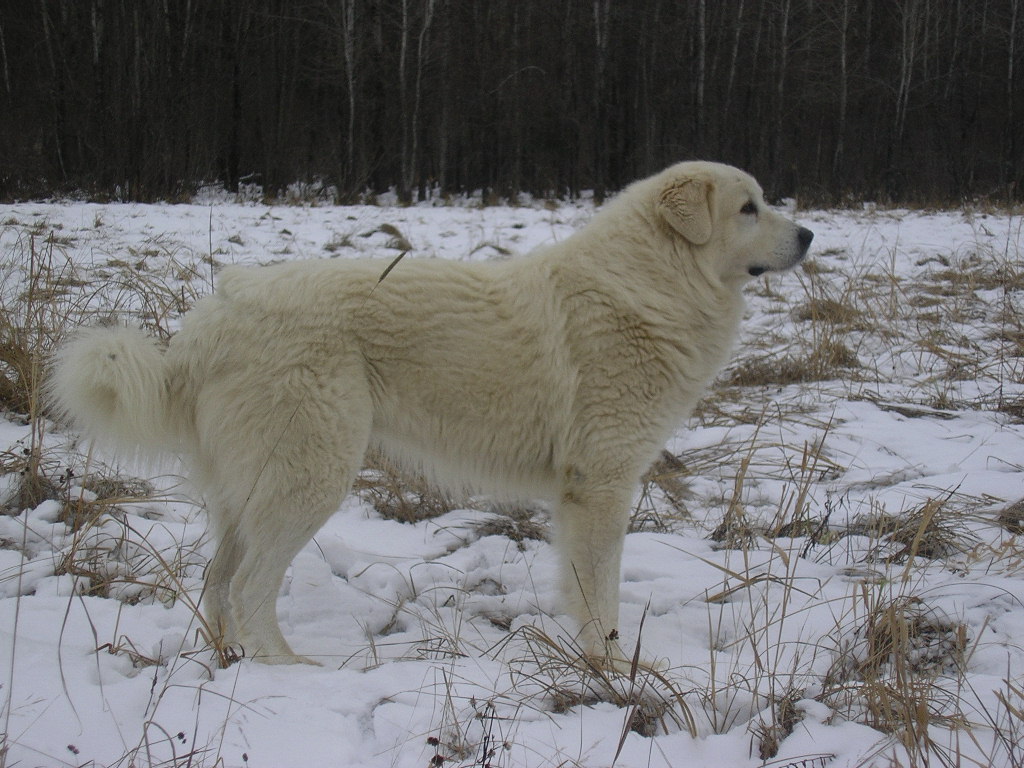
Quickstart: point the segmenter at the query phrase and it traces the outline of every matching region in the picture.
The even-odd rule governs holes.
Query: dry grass
[[[639,642],[628,669],[612,669],[602,661],[587,656],[572,638],[555,638],[536,627],[525,625],[508,638],[502,646],[513,645],[521,651],[509,661],[514,685],[528,701],[538,703],[540,707],[557,713],[581,706],[603,702],[609,702],[625,710],[624,728],[620,741],[620,749],[627,733],[634,732],[647,736],[683,729],[695,735],[696,725],[684,691],[674,679],[658,670],[647,667],[641,663]]]
[[[801,718],[796,705],[802,696],[802,691],[790,690],[777,699],[770,708],[770,718],[757,720],[753,728],[753,732],[758,744],[758,754],[761,760],[769,760],[777,756],[781,744],[792,732]]]
[[[38,396],[46,358],[69,327],[82,316],[84,303],[81,293],[82,284],[60,241],[51,232],[48,236],[24,235],[17,241],[14,252],[0,264],[0,296],[2,303],[0,314],[0,408],[29,416],[41,407]]]
[[[998,514],[997,517],[998,524],[1012,534],[1017,535],[1024,535],[1024,498],[1004,507]]]
[[[492,536],[502,536],[515,542],[520,551],[524,551],[526,540],[545,541],[551,537],[547,519],[548,515],[546,509],[528,504],[504,502],[486,505],[491,514],[476,525],[475,529],[477,537]]]
[[[631,513],[629,528],[630,532],[650,531],[665,532],[672,530],[678,525],[692,519],[686,502],[692,498],[688,477],[692,470],[679,458],[664,449],[655,462],[642,477],[639,497]]]
[[[842,341],[833,337],[823,337],[811,349],[794,354],[772,355],[746,361],[731,368],[724,384],[731,387],[747,387],[773,385],[783,386],[849,377],[860,365],[857,355]]]
[[[497,535],[505,537],[516,543],[519,549],[523,549],[526,540],[546,540],[549,535],[546,509],[528,502],[498,501],[472,496],[468,492],[454,493],[440,488],[421,475],[407,471],[379,452],[372,452],[366,457],[363,470],[355,481],[354,492],[368,502],[382,518],[412,524],[441,516],[457,509],[473,509],[487,513],[474,526],[476,537]]]
[[[983,720],[995,735],[996,747],[992,755],[992,765],[1003,764],[1010,768],[1024,768],[1024,687],[1019,680],[1007,678],[1003,681],[1003,688],[997,691],[997,705],[994,710],[982,704]]]
[[[824,680],[824,690],[820,698],[842,716],[865,723],[895,737],[910,757],[911,765],[929,765],[933,756],[942,754],[943,748],[933,741],[932,729],[966,728],[968,723],[958,699],[957,681],[962,675],[973,641],[965,625],[929,608],[922,598],[912,595],[889,596],[881,589],[863,587],[852,603],[852,629],[839,639],[833,663]]]
[[[134,528],[124,510],[111,502],[90,503],[90,515],[81,515],[89,524],[79,529],[55,570],[56,575],[67,574],[76,577],[79,591],[84,594],[116,599],[129,604],[155,600],[169,605],[179,599],[183,579],[203,570],[204,560],[197,550],[188,550],[174,545],[160,546],[151,542],[146,535]]]
[[[913,281],[898,280],[894,269],[874,263],[849,275],[830,268],[824,257],[807,263],[799,279],[804,293],[791,302],[763,286],[788,330],[756,340],[697,413],[703,425],[754,426],[752,433],[678,456],[664,453],[646,475],[630,529],[663,532],[693,529],[698,508],[719,551],[734,551],[744,564],[723,570],[721,588],[708,594],[709,678],[645,668],[635,656],[629,670],[612,670],[583,655],[571,637],[554,637],[532,626],[511,630],[501,647],[513,680],[512,691],[460,700],[449,678],[437,728],[427,738],[433,764],[506,765],[519,707],[557,713],[606,701],[623,711],[619,750],[630,732],[646,736],[699,729],[692,701],[700,702],[713,732],[745,724],[760,760],[771,760],[802,717],[799,700],[813,696],[838,718],[852,719],[890,735],[916,766],[956,761],[935,740],[936,731],[969,730],[964,677],[979,636],[962,619],[945,615],[914,587],[924,561],[1012,576],[1024,574],[1024,502],[1005,505],[985,521],[976,511],[984,503],[936,488],[924,501],[895,514],[878,504],[849,523],[835,513],[843,499],[822,499],[819,491],[844,470],[828,450],[829,423],[815,425],[821,439],[788,446],[774,427],[806,418],[795,406],[761,404],[760,388],[840,381],[849,400],[866,399],[905,418],[947,419],[966,407],[1024,418],[1024,398],[1010,386],[1024,380],[1024,321],[1011,299],[992,302],[989,292],[1024,292],[1024,272],[1014,260],[980,252],[954,255]],[[15,494],[0,501],[11,516],[53,499],[69,538],[54,572],[74,579],[76,592],[126,603],[186,601],[206,646],[194,654],[224,667],[244,656],[244,649],[224,647],[199,610],[193,582],[206,564],[198,542],[170,545],[134,527],[135,509],[159,501],[149,482],[100,471],[79,479],[44,450],[45,420],[38,394],[45,358],[71,325],[128,315],[163,337],[208,284],[212,260],[195,259],[159,238],[103,265],[92,275],[81,274],[67,254],[75,240],[40,227],[25,234],[0,267],[0,407],[34,425],[29,445],[0,455],[0,472],[20,475]],[[385,518],[412,524],[467,507],[486,512],[475,534],[505,536],[518,546],[548,537],[545,510],[523,505],[498,505],[461,493],[445,494],[379,456],[370,456],[354,490]],[[786,638],[799,597],[815,597],[796,578],[802,558],[823,557],[854,537],[869,543],[850,552],[851,568],[880,568],[881,578],[861,581],[834,607],[835,628],[829,637],[800,638],[806,657],[781,665],[794,641]],[[982,713],[997,742],[992,754],[1013,767],[1024,765],[1024,690],[1009,675],[994,707]],[[859,383],[888,383],[894,363],[928,373],[920,387],[903,400],[865,393]],[[465,640],[437,621],[435,637],[418,649],[424,657],[452,659],[467,653]],[[168,664],[118,635],[96,649],[128,658],[136,668]],[[717,507],[695,495],[693,480],[723,470],[726,488]],[[998,398],[963,397],[958,384],[982,379],[1008,385]],[[767,505],[755,495],[760,481],[783,479],[786,489]],[[399,251],[412,247],[399,229],[385,224],[374,231]],[[738,612],[730,635],[711,624],[728,607]],[[983,522],[1001,529],[1002,539],[981,542],[975,533]],[[745,558],[767,551],[770,565],[756,572]],[[353,235],[343,235],[324,246],[329,252],[349,246]],[[93,315],[92,295],[104,295],[103,318]],[[813,663],[825,653],[830,659],[824,672]],[[747,667],[736,661],[744,652],[755,660]],[[492,624],[510,631],[503,616]]]
[[[421,475],[408,472],[381,454],[374,451],[366,457],[364,470],[354,482],[354,491],[372,505],[383,518],[408,523],[413,523],[443,515],[466,504],[466,497],[457,498],[450,493],[440,490]]]
[[[150,481],[106,471],[92,471],[79,478],[58,454],[46,451],[47,410],[40,393],[48,357],[71,329],[95,321],[115,321],[127,312],[164,339],[171,334],[171,321],[182,315],[208,286],[209,272],[199,264],[210,259],[192,259],[158,237],[130,252],[127,259],[110,259],[87,276],[80,271],[66,251],[75,245],[74,239],[61,236],[41,223],[21,234],[0,262],[0,409],[21,415],[31,428],[28,445],[0,454],[0,474],[17,474],[16,493],[0,501],[6,514],[17,515],[51,500],[60,506],[53,518],[67,530],[66,544],[55,555],[53,575],[71,577],[74,594],[100,596],[131,604],[152,601],[168,604],[185,601],[208,648],[199,650],[223,667],[238,658],[232,649],[223,647],[199,610],[198,599],[184,586],[206,567],[197,543],[186,547],[172,535],[160,537],[163,543],[152,542],[147,534],[133,527],[133,512],[142,509],[144,515],[161,502]],[[129,657],[135,667],[163,663],[134,648],[130,640],[121,636],[96,649]],[[156,257],[160,266],[151,269],[146,261]],[[98,316],[95,305],[107,307]]]
[[[379,233],[388,237],[386,247],[399,251],[406,252],[413,250],[413,246],[406,236],[395,226],[389,223],[384,223],[375,229],[364,233],[362,236],[368,238]]]
[[[794,322],[789,336],[764,335],[752,338],[744,347],[749,350],[724,376],[724,386],[738,387],[801,384],[832,380],[889,382],[892,364],[929,372],[936,392],[928,401],[936,408],[972,406],[953,397],[957,382],[974,380],[1019,381],[1024,373],[1024,323],[1012,297],[1024,289],[1024,271],[1014,254],[1003,254],[981,247],[932,262],[921,262],[920,276],[911,282],[896,274],[896,249],[891,252],[889,265],[877,258],[839,274],[821,265],[827,253],[807,262],[799,277],[804,296],[787,310]],[[1018,395],[1000,399],[999,410],[1017,416],[1024,412]],[[785,308],[784,296],[761,292]],[[1003,296],[993,303],[991,293]]]

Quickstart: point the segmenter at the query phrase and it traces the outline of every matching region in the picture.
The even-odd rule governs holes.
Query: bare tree
[[[730,111],[736,79],[737,69],[741,42],[743,38],[742,29],[745,4],[744,0],[737,0],[735,16],[733,20],[731,48],[729,59],[728,73],[724,90],[724,97],[722,109],[722,123],[726,124],[730,116]]]
[[[837,52],[839,69],[838,84],[838,100],[836,116],[835,143],[832,159],[831,176],[833,180],[839,178],[843,166],[846,128],[848,121],[849,74],[848,69],[849,55],[848,51],[851,14],[851,7],[850,0],[840,0],[837,17],[833,21],[837,28],[838,40],[838,48]]]
[[[348,174],[353,174],[356,138],[355,134],[356,116],[356,77],[355,44],[357,31],[356,26],[356,0],[339,0],[340,9],[341,33],[340,37],[345,71],[346,91],[348,108],[347,115],[347,129],[345,145],[346,153],[346,162],[345,169]]]
[[[901,0],[894,5],[899,18],[900,26],[899,46],[897,50],[899,63],[896,82],[895,97],[893,101],[892,122],[889,147],[888,185],[890,194],[898,194],[898,179],[909,104],[917,60],[919,40],[922,27],[922,0]]]
[[[12,91],[10,77],[10,70],[8,61],[4,30],[2,24],[0,24],[0,65],[2,65],[3,79],[6,94],[10,97]]]
[[[594,129],[594,189],[595,199],[602,201],[606,193],[605,156],[607,145],[607,112],[605,104],[610,37],[611,0],[592,0],[592,7],[594,34],[594,64],[592,85],[593,113],[595,122]]]
[[[782,145],[782,133],[784,128],[783,111],[786,94],[785,90],[790,40],[790,26],[791,0],[780,0],[777,11],[778,23],[778,35],[776,39],[776,50],[774,96],[772,112],[773,117],[769,153],[769,168],[774,177],[780,170],[780,156]]]
[[[400,98],[402,115],[402,141],[400,197],[405,202],[411,201],[413,188],[417,175],[419,128],[419,119],[422,97],[424,69],[427,60],[426,53],[428,35],[433,18],[437,0],[401,0],[401,25],[399,67]],[[412,82],[410,86],[409,61],[411,54],[414,19],[413,4],[419,5],[422,12],[415,44],[415,61],[413,67]]]
[[[1005,160],[1002,173],[1007,174],[1001,181],[1005,184],[1011,181],[1015,184],[1020,177],[1019,173],[1013,172],[1019,158],[1018,143],[1019,127],[1017,123],[1015,104],[1017,89],[1016,82],[1017,78],[1016,69],[1017,40],[1020,10],[1020,0],[1009,0],[1010,8],[1007,47],[1007,68],[1005,86],[1006,120],[1005,126],[1006,138]]]
[[[697,39],[696,62],[696,81],[694,89],[694,144],[698,153],[702,153],[704,142],[705,108],[704,102],[707,52],[706,15],[706,0],[698,0],[696,8],[696,35]]]

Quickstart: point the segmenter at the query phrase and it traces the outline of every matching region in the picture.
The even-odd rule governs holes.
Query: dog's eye
[[[753,215],[757,215],[758,211],[757,207],[753,201],[749,201],[741,208],[740,213],[744,214]]]

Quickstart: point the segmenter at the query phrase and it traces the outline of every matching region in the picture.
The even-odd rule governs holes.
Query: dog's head
[[[761,188],[751,176],[731,166],[704,162],[685,162],[670,167],[652,179],[655,213],[664,224],[670,237],[684,239],[700,265],[725,283],[739,284],[765,273],[789,269],[804,259],[814,233],[776,213],[765,202]]]

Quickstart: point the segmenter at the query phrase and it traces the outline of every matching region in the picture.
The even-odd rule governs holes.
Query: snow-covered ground
[[[484,499],[467,499],[442,516],[402,523],[379,514],[366,492],[352,496],[292,564],[276,606],[291,646],[324,666],[271,667],[244,660],[219,669],[201,642],[196,604],[210,548],[204,511],[173,466],[151,470],[89,448],[51,425],[10,414],[0,424],[0,553],[0,766],[530,766],[847,766],[1024,764],[1024,539],[1019,518],[997,516],[1024,493],[1024,266],[1021,262],[1021,219],[1003,213],[875,211],[793,211],[816,235],[808,268],[750,285],[748,317],[733,364],[667,448],[677,461],[664,461],[638,498],[622,574],[624,644],[665,667],[632,680],[595,676],[573,664],[571,630],[557,603],[553,549],[545,539],[507,535],[515,526],[481,526],[499,515]],[[222,264],[411,253],[406,258],[497,259],[564,238],[589,219],[589,203],[517,206],[278,206],[216,202],[210,205],[31,203],[0,208],[0,290],[7,315],[56,324],[114,317],[168,334],[193,299],[209,291]],[[33,456],[59,497],[21,509],[14,497]],[[145,477],[153,487],[102,492],[89,477]]]

